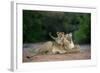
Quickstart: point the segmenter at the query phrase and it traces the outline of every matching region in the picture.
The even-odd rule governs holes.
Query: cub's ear
[[[70,34],[68,35],[72,37],[72,33],[68,33]]]
[[[59,34],[59,32],[55,33],[58,34]]]

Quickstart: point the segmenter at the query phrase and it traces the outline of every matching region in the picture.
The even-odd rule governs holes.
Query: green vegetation
[[[91,41],[91,14],[89,13],[82,13],[66,12],[56,12],[52,11],[54,12],[50,11],[37,11],[27,10],[23,10],[23,43],[31,43],[44,41],[53,40],[49,37],[48,33],[51,32],[53,36],[56,36],[56,32],[61,31],[67,33],[68,33],[72,32],[73,34],[73,38],[75,43],[86,44],[84,43],[88,44],[87,43],[89,44]]]

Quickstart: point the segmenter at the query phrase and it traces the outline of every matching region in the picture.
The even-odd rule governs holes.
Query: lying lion
[[[52,36],[50,32],[49,34],[50,36],[54,41],[50,41],[46,42],[41,46],[40,46],[39,50],[36,51],[35,55],[40,54],[63,54],[67,53],[80,52],[80,48],[79,45],[74,45],[72,38],[72,33],[66,34],[63,33],[65,32],[57,32],[56,35],[57,33],[57,37]]]

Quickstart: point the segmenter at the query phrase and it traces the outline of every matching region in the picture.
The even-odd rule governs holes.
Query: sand
[[[37,55],[33,56],[34,54],[34,49],[39,48],[40,45],[41,47],[42,43],[36,43],[34,44],[24,44],[23,51],[23,61],[24,63],[31,62],[41,62],[54,61],[61,61],[74,60],[84,60],[91,59],[91,49],[90,45],[80,45],[80,49],[81,47],[80,52],[73,53],[61,54],[49,55],[45,54],[47,55]]]

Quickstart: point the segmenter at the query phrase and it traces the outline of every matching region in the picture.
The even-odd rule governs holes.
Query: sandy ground
[[[23,51],[23,62],[39,62],[52,61],[59,61],[72,60],[82,60],[91,59],[91,50],[90,45],[80,45],[81,50],[79,51],[81,52],[75,53],[62,54],[50,55],[37,55],[33,56],[34,54],[34,49],[38,48],[43,44],[41,43],[38,43],[34,44],[24,44]],[[28,57],[32,56],[34,57],[29,58],[26,56],[30,56]]]

